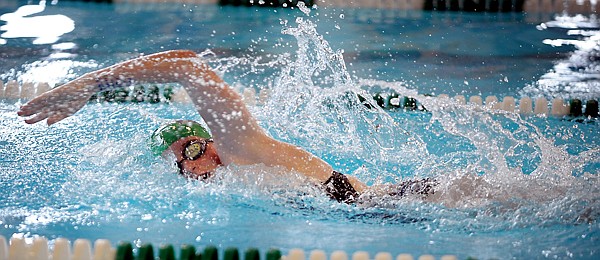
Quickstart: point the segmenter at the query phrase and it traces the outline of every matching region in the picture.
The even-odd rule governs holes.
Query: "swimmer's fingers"
[[[27,104],[23,105],[17,113],[20,116],[35,116],[25,122],[30,123],[38,122],[46,118],[52,117],[56,120],[50,120],[49,125],[57,122],[73,114],[82,108],[86,104],[90,97],[94,92],[91,90],[75,91],[71,91],[67,88],[59,88],[41,95],[28,102]]]
[[[18,116],[24,117],[26,116],[30,116],[36,113],[34,110],[24,106],[23,105],[17,113]]]
[[[58,113],[53,115],[49,117],[48,116],[47,125],[51,125],[64,119],[70,116],[71,114]]]
[[[20,111],[16,112],[20,116],[29,116],[34,115],[43,111],[44,110],[51,110],[55,103],[57,99],[56,94],[49,92],[48,92],[36,97],[20,107]]]
[[[48,108],[50,112],[47,115],[47,125],[51,125],[60,121],[74,114],[78,111],[87,103],[87,99],[82,100],[73,100],[69,102],[62,104],[54,104]]]
[[[25,122],[29,124],[34,124],[41,121],[45,119],[47,119],[47,125],[51,125],[60,121],[72,115],[79,110],[78,108],[74,107],[67,107],[65,108],[53,110],[48,110],[52,112],[42,111],[40,112],[35,115],[31,118],[30,119],[26,119]]]
[[[26,119],[25,122],[29,124],[34,124],[47,118],[48,116],[48,114],[46,112],[42,112],[29,119]]]
[[[16,113],[20,116],[29,116],[33,115],[37,113],[41,110],[40,108],[42,107],[39,100],[41,96],[38,96],[20,107],[20,110]]]

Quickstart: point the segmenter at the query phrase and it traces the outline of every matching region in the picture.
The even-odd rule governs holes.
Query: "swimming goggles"
[[[183,161],[186,160],[192,161],[196,160],[202,156],[206,152],[207,144],[214,141],[211,139],[195,139],[197,140],[192,140],[186,143],[182,152],[182,160],[177,161],[177,165],[180,171],[180,174],[187,176],[187,172],[183,168]],[[205,173],[202,173],[199,177],[199,179],[207,179],[211,175],[210,171]]]

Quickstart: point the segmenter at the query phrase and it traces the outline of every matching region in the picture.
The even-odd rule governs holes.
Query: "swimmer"
[[[282,167],[287,170],[304,175],[313,183],[322,187],[325,193],[339,202],[350,203],[356,202],[362,194],[373,194],[374,187],[369,187],[357,179],[337,172],[326,162],[312,154],[296,146],[276,140],[267,135],[247,109],[240,95],[231,88],[192,51],[173,50],[135,58],[106,68],[91,72],[39,96],[30,101],[21,107],[17,115],[30,118],[24,122],[33,124],[46,119],[49,126],[74,114],[84,106],[93,94],[137,83],[180,83],[193,102],[195,107],[211,131],[210,132],[197,122],[189,121],[176,121],[161,126],[152,134],[150,141],[153,153],[158,155],[173,154],[181,174],[189,178],[206,180],[210,178],[218,167],[230,165],[248,165],[263,164],[268,167]],[[375,193],[396,196],[405,196],[409,194],[427,195],[433,193],[433,189],[436,184],[435,180],[425,179],[407,181],[400,184],[378,187]]]

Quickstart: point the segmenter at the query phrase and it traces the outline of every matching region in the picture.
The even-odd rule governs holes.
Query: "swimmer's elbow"
[[[197,57],[197,53],[191,50],[173,50],[172,53],[180,57]]]
[[[160,65],[169,64],[171,69],[174,64],[178,64],[182,61],[187,61],[198,56],[196,53],[190,50],[171,50],[148,55],[132,60],[133,61],[138,61],[149,62],[153,65]]]
[[[194,51],[188,50],[168,50],[170,51],[161,52],[156,55],[159,55],[164,56],[168,58],[188,58],[197,57],[197,55]]]

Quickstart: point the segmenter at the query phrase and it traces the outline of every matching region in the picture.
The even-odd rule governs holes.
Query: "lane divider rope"
[[[450,99],[461,105],[471,104],[478,108],[486,108],[492,110],[498,110],[525,115],[539,115],[561,117],[568,116],[597,118],[599,114],[597,100],[591,99],[584,102],[579,99],[564,100],[558,97],[550,101],[542,97],[534,99],[525,96],[519,100],[511,96],[506,96],[501,99],[493,95],[483,98],[477,95],[466,97],[462,95],[451,97],[445,94],[441,94],[436,98],[445,99]],[[191,103],[190,98],[182,88],[177,88],[166,84],[164,85],[151,85],[147,86],[137,85],[98,93],[91,98],[90,102],[137,102],[158,103],[162,102],[183,103]],[[374,108],[374,104],[385,110],[399,110],[424,111],[428,110],[414,97],[403,96],[393,91],[376,93],[368,98],[357,93],[359,101],[369,108]],[[52,89],[48,83],[19,83],[15,81],[4,82],[0,81],[0,99],[13,100],[28,100]],[[244,101],[250,106],[265,104],[270,96],[270,89],[263,89],[258,92],[253,88],[244,88],[240,91]]]
[[[305,251],[301,249],[291,249],[286,256],[278,249],[273,248],[266,251],[263,258],[257,248],[247,248],[241,255],[239,250],[234,247],[226,247],[221,255],[217,247],[210,245],[198,250],[193,245],[181,245],[177,253],[174,246],[170,244],[161,245],[156,251],[151,243],[143,244],[139,247],[134,247],[130,242],[120,242],[114,249],[109,240],[103,239],[96,240],[93,244],[87,239],[76,239],[72,246],[69,240],[62,238],[57,238],[54,242],[53,250],[50,250],[49,241],[45,238],[39,236],[28,242],[22,238],[14,236],[8,241],[0,235],[0,260],[126,260],[153,260],[157,259],[164,260],[241,260],[329,260],[394,260],[392,254],[388,252],[380,252],[375,254],[374,258],[370,257],[369,253],[365,251],[356,251],[349,257],[348,253],[340,250],[334,251],[328,256],[324,250],[313,250],[309,252],[308,259]],[[410,254],[398,254],[395,260],[435,260],[435,256],[428,254],[421,255],[415,258]],[[455,255],[442,255],[439,260],[457,260]]]

